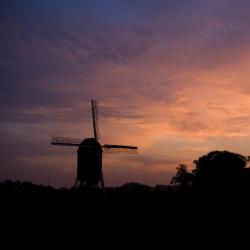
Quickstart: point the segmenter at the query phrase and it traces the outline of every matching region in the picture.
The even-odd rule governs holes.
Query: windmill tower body
[[[91,101],[92,110],[93,126],[94,134],[94,138],[87,138],[83,140],[52,136],[51,145],[68,146],[78,146],[77,155],[77,167],[76,184],[83,185],[88,187],[92,187],[97,186],[100,182],[104,191],[104,181],[102,167],[102,153],[118,153],[122,152],[131,153],[137,153],[137,147],[133,146],[118,145],[108,144],[101,145],[99,141],[98,116],[98,102],[94,100]]]
[[[77,155],[77,172],[76,183],[82,184],[86,183],[86,185],[91,186],[95,186],[101,181],[102,177],[102,148],[100,144],[95,138],[88,138],[84,140],[83,140],[79,146],[78,148]]]

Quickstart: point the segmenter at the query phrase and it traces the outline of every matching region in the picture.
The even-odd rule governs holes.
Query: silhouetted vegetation
[[[192,172],[188,172],[186,165],[182,164],[177,168],[177,173],[172,179],[171,183],[177,185],[180,190],[189,190],[193,194],[201,196],[206,196],[208,195],[216,197],[218,196],[223,197],[228,196],[232,197],[235,196],[239,196],[247,194],[250,190],[250,169],[247,165],[249,161],[249,157],[246,157],[239,154],[227,151],[212,151],[206,155],[202,156],[198,160],[194,160],[195,168]]]
[[[144,203],[158,205],[161,209],[166,208],[176,212],[181,206],[191,210],[198,202],[206,200],[210,202],[214,199],[216,202],[225,198],[232,203],[239,199],[248,205],[250,201],[250,170],[248,166],[249,158],[236,153],[225,151],[213,151],[205,155],[194,161],[194,170],[188,171],[187,166],[182,164],[177,167],[176,175],[172,177],[171,185],[157,185],[153,187],[136,183],[128,183],[118,187],[105,187],[105,197],[100,188],[87,189],[83,187],[64,188],[58,189],[48,186],[36,185],[29,182],[9,181],[0,182],[0,190],[1,200],[6,204],[18,201],[19,202],[36,202],[44,204],[66,204],[77,205],[92,204],[96,202],[106,204],[135,204]]]
[[[249,187],[250,179],[249,170],[250,170],[247,166],[249,159],[239,154],[226,151],[213,151],[205,155],[194,161],[195,167],[193,171],[193,191],[197,194],[202,196],[206,195],[222,197],[230,197],[230,198],[242,196],[243,195],[249,193]]]
[[[180,164],[178,168],[177,166],[177,171],[176,175],[172,178],[171,183],[172,184],[177,185],[180,191],[185,191],[189,190],[189,189],[192,185],[193,178],[193,174],[188,172],[187,167],[185,164]]]

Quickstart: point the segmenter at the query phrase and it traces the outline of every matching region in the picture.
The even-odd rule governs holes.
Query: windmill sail
[[[92,107],[92,114],[93,122],[94,136],[97,141],[101,140],[100,139],[99,129],[98,122],[98,101],[94,100],[91,101]]]
[[[68,146],[79,146],[82,140],[80,139],[75,139],[63,137],[52,136],[51,144],[53,145]]]
[[[105,145],[102,145],[103,152],[108,153],[128,153],[137,154],[138,152],[138,147],[133,146],[119,145],[103,144]]]

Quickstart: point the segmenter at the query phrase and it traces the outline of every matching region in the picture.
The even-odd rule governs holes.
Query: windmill
[[[133,146],[117,145],[108,144],[100,145],[100,138],[98,126],[98,102],[95,100],[91,100],[92,114],[93,122],[94,138],[87,138],[83,140],[79,139],[75,139],[63,137],[52,136],[51,144],[61,146],[69,146],[78,147],[77,154],[77,172],[75,186],[79,185],[82,186],[92,187],[96,186],[100,183],[104,192],[104,180],[102,168],[102,153],[118,153],[122,152],[131,153],[137,153],[137,147]]]

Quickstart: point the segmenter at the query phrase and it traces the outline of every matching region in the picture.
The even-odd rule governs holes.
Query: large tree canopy
[[[196,191],[217,193],[226,192],[231,192],[237,191],[245,185],[248,174],[247,163],[249,159],[246,157],[239,154],[227,151],[212,151],[206,155],[202,156],[197,160],[193,161],[196,167],[193,173],[194,176],[193,181],[193,185]]]

